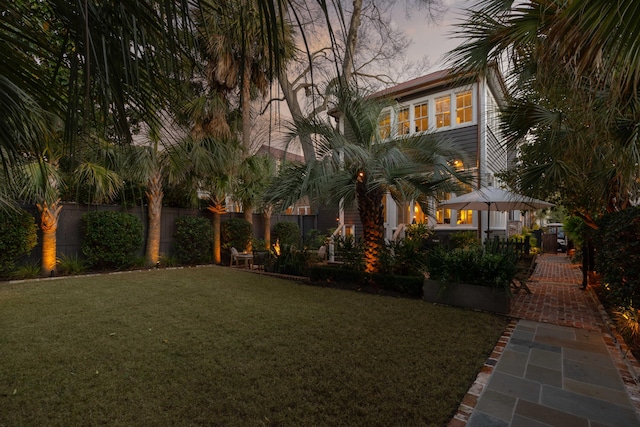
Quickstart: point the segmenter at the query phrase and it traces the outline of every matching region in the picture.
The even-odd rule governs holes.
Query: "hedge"
[[[27,212],[21,209],[15,211],[0,209],[0,274],[4,274],[12,271],[15,267],[16,261],[21,257],[28,254],[37,245],[37,230],[34,218]]]
[[[136,256],[142,248],[143,240],[143,225],[139,218],[131,214],[120,212],[106,212],[89,212],[83,215],[81,250],[90,266],[101,269],[121,268],[133,265],[136,260]]]

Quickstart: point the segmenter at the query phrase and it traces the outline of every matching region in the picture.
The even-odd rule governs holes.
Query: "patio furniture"
[[[518,293],[520,290],[524,290],[526,293],[531,294],[532,292],[527,285],[528,280],[534,272],[537,264],[537,254],[531,257],[531,260],[527,260],[526,258],[521,259],[518,264],[518,268],[515,276],[511,284],[514,293]]]
[[[244,267],[250,269],[253,265],[253,254],[245,252],[239,253],[235,247],[231,247],[230,251],[231,253],[231,257],[230,266],[233,267],[234,263],[238,267],[240,266],[239,261],[244,261]]]

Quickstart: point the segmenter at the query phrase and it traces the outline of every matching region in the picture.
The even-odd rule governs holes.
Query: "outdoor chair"
[[[230,251],[231,253],[231,257],[230,266],[233,267],[234,263],[239,268],[239,261],[244,260],[244,268],[252,268],[253,264],[253,254],[247,253],[245,252],[239,253],[235,247],[231,247]]]
[[[524,290],[526,293],[531,294],[532,292],[526,283],[534,272],[537,264],[537,254],[532,256],[530,260],[526,259],[521,259],[518,263],[518,267],[514,278],[511,283],[514,293],[518,293],[520,290]]]

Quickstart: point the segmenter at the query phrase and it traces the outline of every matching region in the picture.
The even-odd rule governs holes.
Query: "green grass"
[[[309,286],[221,267],[204,267],[188,269],[155,270],[0,285],[0,426],[150,425],[157,426],[215,425],[233,426],[446,425],[507,323],[498,316],[433,305],[421,301],[362,294],[356,292]]]

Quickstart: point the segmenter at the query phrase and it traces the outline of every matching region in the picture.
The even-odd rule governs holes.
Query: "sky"
[[[463,9],[474,2],[467,0],[444,0],[447,10],[438,23],[432,23],[425,17],[425,13],[417,10],[412,11],[409,19],[405,11],[405,0],[397,3],[393,10],[393,22],[405,31],[408,36],[414,41],[408,49],[408,58],[420,58],[427,54],[431,67],[427,72],[436,71],[446,67],[443,57],[447,52],[457,46],[461,40],[453,38],[449,33],[455,30],[454,24],[461,22]]]

